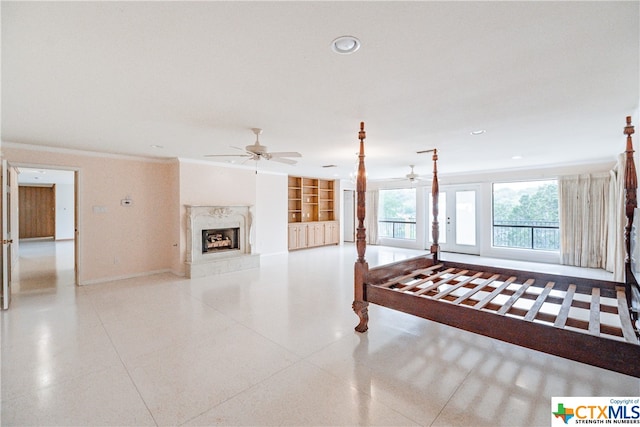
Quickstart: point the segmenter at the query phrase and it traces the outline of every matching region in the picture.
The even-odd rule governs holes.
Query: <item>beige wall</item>
[[[80,265],[79,284],[88,284],[117,278],[134,276],[156,271],[168,271],[172,269],[174,256],[177,251],[178,226],[174,219],[178,216],[176,184],[178,162],[174,161],[156,161],[123,157],[77,154],[65,151],[51,152],[13,147],[3,144],[3,155],[11,165],[52,166],[78,170],[79,176],[78,185]],[[120,201],[128,196],[134,201],[131,207],[122,207]]]
[[[169,270],[178,275],[185,275],[186,237],[186,205],[251,205],[255,214],[252,239],[253,251],[262,255],[287,252],[287,176],[282,174],[258,173],[254,170],[181,159],[160,160],[104,155],[66,150],[44,151],[40,148],[18,144],[3,144],[3,154],[11,165],[71,169],[79,172],[79,205],[80,284],[88,284]],[[121,207],[121,200],[129,196],[134,204],[129,207]]]

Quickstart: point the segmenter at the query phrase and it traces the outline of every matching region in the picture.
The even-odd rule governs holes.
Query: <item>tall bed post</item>
[[[626,254],[625,259],[625,283],[629,284],[634,282],[633,275],[631,269],[631,233],[633,222],[634,210],[637,206],[637,177],[633,154],[634,153],[632,141],[632,136],[634,133],[634,127],[631,123],[631,116],[626,116],[626,125],[624,129],[624,134],[627,135],[626,148],[626,163],[624,180],[625,196],[625,212],[627,220],[624,232]]]
[[[437,153],[437,149],[433,149],[433,170],[432,193],[432,212],[433,216],[432,229],[432,244],[430,250],[434,260],[436,264],[440,256],[439,237],[439,225],[438,221],[439,205],[439,187],[437,171],[437,162],[438,158]]]
[[[365,276],[368,271],[368,264],[365,259],[366,243],[366,230],[364,226],[365,212],[366,174],[364,160],[365,156],[364,151],[364,142],[366,135],[364,128],[364,122],[361,122],[358,137],[360,141],[359,148],[359,158],[356,183],[357,203],[357,218],[358,222],[356,236],[356,247],[358,256],[354,268],[354,300],[352,306],[353,310],[358,316],[361,322],[354,328],[358,332],[366,332],[368,328],[368,302],[365,301],[365,287],[364,282]]]

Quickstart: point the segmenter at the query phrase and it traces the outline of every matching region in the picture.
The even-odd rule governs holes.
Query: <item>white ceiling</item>
[[[255,140],[251,127],[264,128],[260,141],[272,151],[299,151],[304,155],[296,167],[261,160],[260,169],[312,176],[348,176],[354,167],[359,121],[366,121],[368,177],[376,179],[404,176],[415,163],[417,173],[429,173],[431,156],[415,152],[435,147],[440,151],[440,169],[443,174],[613,160],[624,149],[623,122],[628,114],[637,122],[640,96],[640,2],[310,2],[2,2],[2,141],[154,157],[177,157],[207,161],[205,154],[232,154]],[[357,35],[363,46],[353,55],[337,55],[330,50],[330,41],[341,35]],[[471,130],[486,129],[485,135],[470,136]],[[330,163],[339,168],[322,169]]]

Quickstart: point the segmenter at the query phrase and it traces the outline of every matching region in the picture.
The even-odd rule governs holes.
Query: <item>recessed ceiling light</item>
[[[164,148],[163,146],[154,144],[155,145],[151,145],[150,147],[156,149],[160,149]]]
[[[361,44],[359,40],[355,37],[351,36],[342,36],[332,40],[331,47],[334,52],[340,54],[350,54],[355,52],[359,49]]]
[[[515,160],[519,160],[523,158],[521,155],[515,155],[511,157],[513,158],[511,159]]]
[[[480,130],[475,130],[470,132],[471,135],[480,135],[485,133],[487,131],[483,129],[478,129]]]

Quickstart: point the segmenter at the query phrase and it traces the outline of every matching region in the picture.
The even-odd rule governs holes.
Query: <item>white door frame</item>
[[[11,196],[11,192],[7,161],[3,159],[1,163],[0,181],[2,189],[1,214],[1,219],[0,219],[2,231],[2,268],[1,272],[2,290],[2,305],[1,309],[5,310],[9,308],[11,296],[11,269],[12,265],[11,254],[11,246],[13,242],[11,233],[10,214],[11,216],[9,199]]]
[[[82,255],[79,249],[81,246],[81,239],[82,237],[79,231],[81,229],[82,219],[82,213],[80,208],[81,202],[81,178],[82,176],[80,168],[74,167],[67,167],[55,165],[20,163],[11,162],[11,167],[50,170],[57,170],[73,172],[74,174],[74,264],[75,272],[74,277],[76,286],[80,285],[81,270],[82,264]],[[17,206],[12,208],[13,214],[17,215]]]

